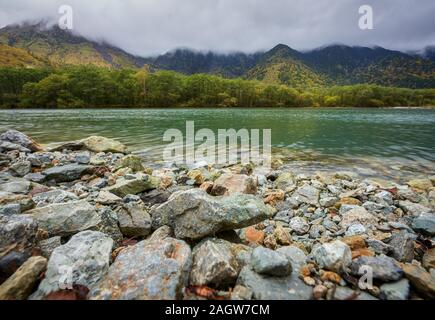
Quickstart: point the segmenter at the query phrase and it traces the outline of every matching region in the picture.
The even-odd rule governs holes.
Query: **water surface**
[[[307,171],[324,170],[353,170],[365,175],[385,177],[414,176],[434,173],[435,153],[435,109],[328,109],[324,108],[312,109],[235,109],[86,109],[64,110],[0,110],[0,131],[15,129],[25,132],[41,142],[46,144],[83,138],[92,135],[100,135],[117,139],[130,147],[151,161],[160,161],[162,157],[163,133],[170,128],[177,128],[184,132],[186,121],[194,121],[196,130],[207,127],[217,133],[217,129],[240,128],[254,129],[272,129],[272,143],[275,154],[281,154],[291,167]]]

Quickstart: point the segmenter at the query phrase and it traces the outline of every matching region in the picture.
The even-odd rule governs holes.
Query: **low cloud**
[[[269,49],[279,43],[284,43],[298,50],[309,49],[332,43],[342,43],[350,45],[378,45],[393,49],[404,50],[420,49],[428,45],[435,45],[435,1],[431,0],[348,0],[185,0],[125,0],[121,1],[55,0],[0,0],[0,25],[4,26],[9,24],[46,19],[57,21],[59,7],[64,4],[72,6],[74,13],[74,28],[77,33],[96,40],[105,40],[132,53],[144,56],[159,54],[180,47],[186,47],[198,50],[210,50],[224,52],[236,51],[251,52]],[[359,7],[364,4],[372,5],[374,12],[374,30],[360,30],[358,26]]]

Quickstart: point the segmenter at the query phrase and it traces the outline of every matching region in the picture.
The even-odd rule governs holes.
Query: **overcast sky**
[[[63,4],[71,5],[74,11],[74,31],[84,36],[97,40],[105,40],[134,54],[143,55],[159,54],[180,47],[186,47],[199,50],[211,50],[223,52],[236,51],[250,52],[269,49],[279,43],[283,43],[300,50],[313,48],[333,43],[342,43],[350,45],[378,45],[392,49],[405,50],[420,49],[428,45],[435,45],[435,0],[228,0],[34,0],[0,0],[0,26],[21,22],[27,20],[38,20],[46,18],[57,20],[60,16],[58,12],[59,6]],[[359,15],[358,10],[361,4],[372,5],[374,12],[374,30],[360,30],[358,26]]]

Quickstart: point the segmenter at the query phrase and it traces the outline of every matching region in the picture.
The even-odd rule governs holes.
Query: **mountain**
[[[335,83],[343,85],[347,84],[368,83],[379,84],[388,86],[409,87],[413,88],[424,87],[435,87],[435,65],[433,61],[396,51],[389,50],[379,47],[370,48],[366,47],[353,47],[342,45],[333,45],[314,50],[304,53],[303,58],[304,63],[324,75],[334,80]]]
[[[269,51],[250,54],[240,53],[221,54],[212,52],[200,52],[187,49],[179,49],[154,57],[137,57],[106,43],[93,41],[54,26],[49,28],[44,23],[8,26],[0,30],[0,66],[37,67],[43,66],[86,65],[114,68],[140,68],[146,65],[152,70],[171,70],[185,74],[207,73],[230,78],[238,77],[297,87],[332,85],[347,85],[365,83],[399,87],[418,88],[435,88],[435,47],[428,47],[420,52],[406,53],[378,47],[353,47],[340,44],[326,46],[314,50],[301,52],[281,43]]]
[[[24,50],[38,62],[31,61],[30,65],[39,64],[43,64],[55,67],[66,65],[93,65],[101,67],[105,67],[124,68],[128,67],[133,68],[143,66],[148,60],[131,55],[120,49],[110,45],[103,43],[94,42],[65,30],[60,29],[57,25],[50,27],[43,23],[39,23],[35,25],[28,24],[8,26],[4,28],[0,29],[0,44],[7,47],[3,47],[1,51],[6,50],[11,51],[10,47],[21,49],[17,54],[22,55]],[[1,54],[0,59],[0,64],[7,64],[7,60]]]
[[[203,53],[185,49],[179,49],[159,56],[153,60],[153,66],[158,69],[171,70],[186,74],[206,73],[219,75],[225,77],[241,77],[249,69],[255,66],[262,54],[263,53],[247,54],[241,53],[219,54],[211,52]]]
[[[279,44],[271,50],[265,53],[254,67],[246,71],[245,77],[248,79],[254,79],[264,81],[270,83],[285,84],[293,87],[314,86],[324,85],[332,82],[328,78],[312,68],[306,65],[303,60],[303,54],[283,44]]]

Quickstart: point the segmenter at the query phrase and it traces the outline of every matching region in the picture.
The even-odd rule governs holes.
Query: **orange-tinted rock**
[[[279,226],[275,229],[274,233],[276,240],[279,245],[287,246],[291,244],[292,240],[290,235],[289,232],[282,227],[280,226]]]
[[[264,231],[258,230],[251,226],[252,227],[248,227],[245,232],[245,237],[247,242],[252,243],[263,244],[264,238],[265,240],[265,235]]]
[[[354,259],[363,256],[375,256],[375,254],[371,249],[365,248],[358,248],[360,249],[352,250],[352,259]]]
[[[263,242],[263,245],[267,248],[274,250],[275,250],[277,246],[277,242],[274,235],[272,234],[267,236],[266,236]]]
[[[343,238],[342,241],[348,245],[351,249],[352,250],[363,248],[367,247],[366,246],[366,243],[364,239],[361,235],[353,235],[355,236],[351,236]]]
[[[234,193],[255,194],[257,191],[257,181],[252,177],[242,174],[224,174],[215,181],[211,194],[216,196],[229,195]]]
[[[209,194],[210,194],[213,188],[213,182],[207,181],[203,183],[202,183],[199,188],[205,191]]]
[[[285,192],[282,190],[270,190],[265,193],[264,202],[273,206],[275,206],[277,202],[282,201],[284,200],[285,196]]]
[[[299,273],[301,277],[307,277],[311,276],[311,273],[316,270],[315,269],[313,264],[307,264],[300,267]]]
[[[360,201],[357,199],[350,197],[345,197],[341,199],[335,204],[335,207],[339,209],[342,205],[356,205],[361,206],[361,201]]]
[[[338,284],[342,281],[342,280],[341,276],[334,272],[326,271],[324,271],[321,275],[321,280],[323,281],[327,281],[332,282]]]

